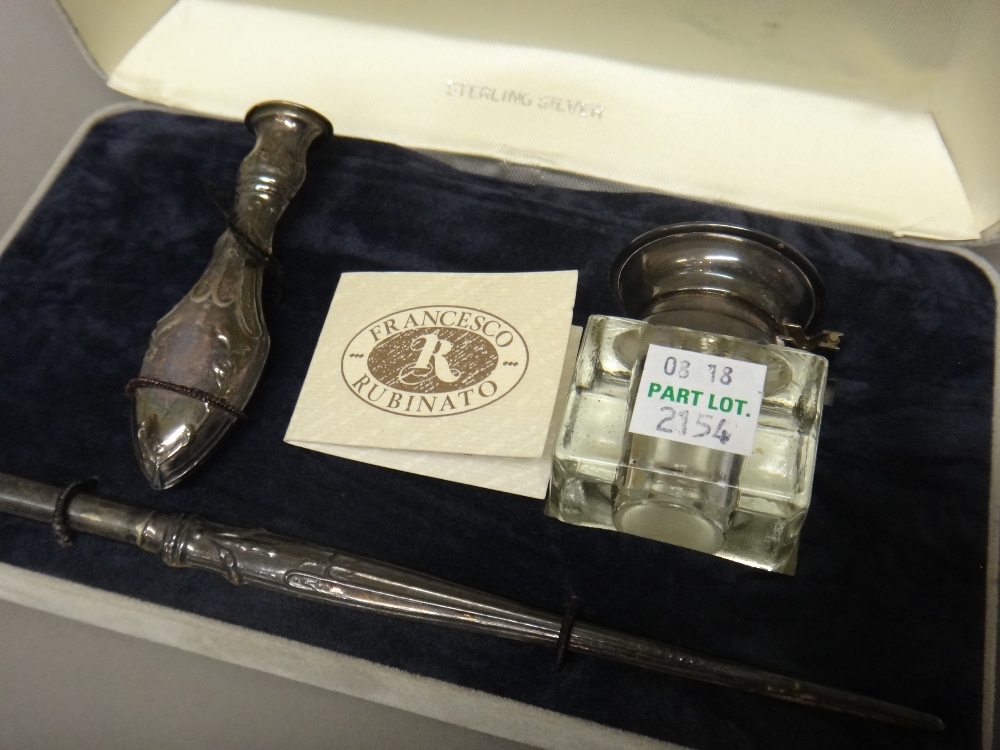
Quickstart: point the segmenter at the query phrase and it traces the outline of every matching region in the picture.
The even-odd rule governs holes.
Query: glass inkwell
[[[767,570],[794,573],[800,532],[808,509],[828,367],[827,359],[812,351],[837,350],[840,333],[806,334],[821,312],[824,292],[819,274],[804,256],[778,239],[754,230],[717,224],[695,223],[668,226],[643,234],[626,247],[612,266],[611,285],[632,319],[592,315],[586,328],[556,446],[546,514],[573,524],[612,529],[689,548]]]

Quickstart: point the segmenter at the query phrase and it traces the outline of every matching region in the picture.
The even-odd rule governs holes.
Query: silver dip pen
[[[139,376],[128,384],[127,392],[133,397],[133,444],[140,467],[154,489],[170,488],[206,459],[239,417],[255,389],[271,344],[262,311],[261,293],[264,269],[271,259],[271,244],[275,225],[306,177],[306,155],[311,145],[332,136],[332,127],[325,117],[301,105],[277,100],[256,105],[247,113],[245,123],[257,136],[255,147],[243,161],[238,172],[235,203],[227,229],[218,240],[208,267],[188,294],[159,321],[152,334]]]

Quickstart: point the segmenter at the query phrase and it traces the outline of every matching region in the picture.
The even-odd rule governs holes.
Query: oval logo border
[[[526,342],[520,331],[505,319],[485,310],[459,305],[436,305],[432,304],[406,308],[381,316],[357,331],[348,342],[341,357],[341,376],[349,391],[357,398],[367,405],[389,414],[417,418],[441,418],[465,414],[485,408],[503,399],[521,383],[530,363],[530,353]],[[365,398],[353,388],[346,375],[344,366],[351,344],[366,331],[370,331],[373,326],[382,322],[387,318],[417,310],[424,310],[442,308],[470,311],[483,314],[500,321],[516,334],[522,345],[525,355],[524,365],[518,378],[511,387],[498,397],[479,406],[445,414],[421,414],[409,412],[403,412],[382,407]],[[365,371],[371,375],[367,365],[367,352]],[[384,387],[389,387],[375,379]]]

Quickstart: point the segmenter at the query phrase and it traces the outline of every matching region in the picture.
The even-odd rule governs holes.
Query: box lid
[[[972,240],[1000,219],[1000,146],[989,124],[1000,121],[1000,91],[988,84],[1000,71],[1000,10],[991,0],[919,6],[892,0],[873,5],[862,0],[771,0],[750,5],[724,0],[699,2],[643,0],[601,4],[578,0],[496,3],[443,0],[431,5],[388,0],[60,0],[83,42],[114,89],[147,100],[224,117],[239,117],[255,102],[273,97],[301,101],[328,114],[339,133],[577,172],[648,188],[775,213],[920,237]]]

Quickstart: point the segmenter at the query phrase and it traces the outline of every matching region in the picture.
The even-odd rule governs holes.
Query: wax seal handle
[[[173,486],[212,452],[236,420],[255,389],[269,351],[269,337],[262,312],[261,291],[264,268],[270,256],[272,238],[277,221],[306,178],[306,154],[312,144],[333,134],[330,124],[323,116],[301,105],[284,102],[264,102],[248,111],[246,125],[257,135],[256,145],[238,170],[235,206],[206,270],[185,297],[159,321],[152,334],[139,376],[130,385],[129,392],[134,401],[132,438],[138,462],[149,483],[157,490]]]
[[[238,230],[260,247],[269,250],[276,223],[305,180],[307,151],[314,143],[323,141],[333,133],[328,121],[320,115],[302,106],[284,102],[266,102],[253,107],[246,116],[246,124],[257,136],[255,147],[242,163],[237,176],[235,208],[232,218]]]

